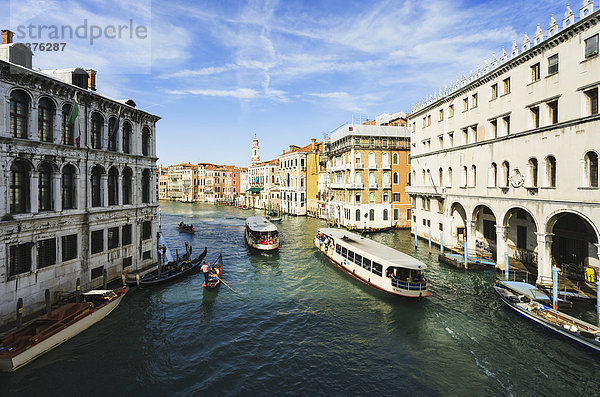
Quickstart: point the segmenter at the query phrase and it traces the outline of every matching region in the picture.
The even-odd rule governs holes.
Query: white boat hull
[[[55,334],[32,346],[23,352],[10,359],[0,359],[0,371],[6,372],[10,372],[20,368],[38,357],[51,350],[85,330],[104,318],[114,310],[119,304],[125,294],[123,294],[109,303]]]
[[[273,242],[272,244],[262,244],[254,242],[247,232],[245,234],[246,242],[248,246],[254,249],[262,251],[272,251],[278,249],[280,244],[278,240]]]
[[[325,246],[320,240],[315,237],[313,239],[313,243],[327,258],[358,279],[367,284],[378,289],[391,294],[405,297],[418,298],[426,297],[430,295],[428,289],[412,290],[400,288],[392,285],[392,280],[389,278],[377,275],[353,263],[348,261],[337,253],[331,244],[327,249]]]

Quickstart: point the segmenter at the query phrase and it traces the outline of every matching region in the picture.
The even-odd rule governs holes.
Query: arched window
[[[102,116],[98,113],[93,113],[91,120],[91,145],[93,149],[102,149],[103,131],[103,125],[104,121]]]
[[[502,178],[503,176],[502,185],[504,187],[508,187],[509,185],[510,171],[510,166],[509,162],[505,161],[504,161],[502,165],[502,174],[503,172]]]
[[[492,187],[497,187],[498,180],[497,177],[497,167],[496,163],[492,163],[490,169],[490,181],[489,186]]]
[[[375,219],[375,213],[374,209],[371,209],[369,212],[369,217],[370,221],[374,221]]]
[[[375,194],[374,192],[370,192],[369,195],[369,203],[374,203],[375,201]]]
[[[45,211],[49,211],[53,209],[52,174],[52,169],[49,164],[43,163],[38,168],[38,205],[39,205],[38,209],[40,212]]]
[[[360,185],[362,183],[361,174],[360,172],[356,172],[355,174],[355,178],[354,182],[356,185]]]
[[[361,152],[356,152],[355,157],[355,163],[357,164],[361,164]]]
[[[384,185],[388,185],[390,183],[389,178],[389,173],[387,172],[383,172],[382,177],[382,182]]]
[[[122,187],[123,200],[123,204],[132,204],[132,185],[133,173],[130,167],[126,167],[123,172]]]
[[[144,127],[142,131],[142,155],[147,156],[150,154],[150,146],[151,136],[150,131],[148,127]]]
[[[476,167],[477,166],[473,165],[471,167],[471,187],[476,187],[477,173]]]
[[[114,166],[109,170],[108,177],[108,205],[118,205],[118,171]]]
[[[102,175],[104,174],[104,170],[101,166],[97,165],[92,168],[91,177],[91,201],[92,207],[102,207]]]
[[[108,150],[111,151],[116,151],[117,149],[117,134],[114,134],[114,130],[116,125],[117,119],[118,118],[112,117],[110,119],[109,117],[108,128],[108,135],[109,139],[108,144]]]
[[[375,156],[374,152],[370,152],[368,156],[369,163],[369,167],[373,167],[376,163],[375,162]]]
[[[467,182],[468,184],[467,177],[467,167],[465,166],[463,166],[462,173],[461,178],[462,176],[461,185],[461,186],[466,187],[467,187]]]
[[[385,153],[382,153],[382,164],[389,165],[389,154],[387,152],[383,152]]]
[[[129,121],[125,121],[123,124],[123,139],[122,143],[123,147],[123,152],[126,153],[131,153],[131,145],[132,127],[131,123]]]
[[[10,100],[10,129],[12,137],[27,139],[28,137],[28,129],[29,103],[29,97],[24,91],[16,90],[11,93]]]
[[[370,172],[369,175],[369,183],[370,185],[375,184],[375,174],[374,172]]]
[[[547,156],[546,161],[547,183],[548,187],[556,187],[556,160],[554,156]]]
[[[393,153],[392,160],[393,160],[393,164],[396,165],[399,163],[398,153]]]
[[[530,158],[528,163],[529,167],[529,178],[528,182],[530,187],[537,187],[538,185],[538,162],[536,158]]]
[[[29,191],[30,181],[30,167],[23,161],[16,160],[11,166],[10,187],[10,213],[24,213],[29,211],[29,207],[30,195]]]
[[[142,174],[142,202],[145,203],[149,203],[150,201],[150,170],[146,169],[145,169]]]
[[[386,221],[388,220],[388,211],[389,210],[385,209],[383,211],[383,220]]]
[[[453,183],[453,178],[452,169],[450,166],[448,169],[448,186],[450,186],[451,187]]]
[[[67,165],[63,168],[62,175],[61,183],[62,197],[62,210],[75,209],[76,207],[76,187],[75,180],[76,172],[75,168],[71,165]]]
[[[62,143],[65,145],[74,145],[74,124],[70,123],[69,119],[72,107],[72,106],[68,104],[63,106],[62,111]]]
[[[411,175],[410,171],[407,175],[407,183],[410,187],[411,185]]]
[[[588,187],[598,187],[598,156],[595,152],[591,151],[586,153],[585,158],[586,176]]]
[[[386,203],[389,201],[389,194],[386,190],[384,193],[383,191],[383,202]]]
[[[426,172],[423,168],[422,173],[422,184],[425,185],[426,179]]]
[[[38,110],[38,132],[40,140],[46,142],[53,142],[54,118],[56,111],[54,104],[49,98],[43,98],[39,101]]]
[[[439,184],[440,186],[444,186],[443,175],[443,169],[441,168],[439,168],[438,173]]]
[[[355,213],[355,219],[357,222],[361,220],[360,215],[361,215],[360,213],[360,209],[357,209]]]
[[[393,177],[393,182],[394,184],[398,184],[399,182],[399,176],[398,172],[394,172]]]

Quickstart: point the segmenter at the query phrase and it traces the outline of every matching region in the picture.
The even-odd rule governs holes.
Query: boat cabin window
[[[374,262],[373,261],[372,268],[372,272],[377,275],[380,276],[382,275],[382,265],[378,263]]]
[[[343,247],[342,248],[342,256],[345,258],[347,258],[347,248]]]
[[[341,255],[341,247],[340,245],[336,245],[335,248],[337,253]]]
[[[359,266],[362,266],[362,256],[358,254],[355,254],[355,258],[354,262]]]
[[[348,254],[347,259],[352,262],[354,261],[354,252],[349,250],[348,249]]]
[[[363,258],[363,268],[364,268],[370,271],[371,269],[371,260],[367,259],[368,258]]]

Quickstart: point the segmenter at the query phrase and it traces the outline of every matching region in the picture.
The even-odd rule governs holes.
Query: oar
[[[215,277],[222,282],[230,289],[234,292],[236,292],[235,290],[228,285],[225,281],[218,277],[219,276],[215,274]]]

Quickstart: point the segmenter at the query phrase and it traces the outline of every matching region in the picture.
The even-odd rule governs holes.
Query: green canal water
[[[211,262],[221,252],[224,259],[224,279],[236,292],[221,286],[218,291],[203,291],[201,273],[171,284],[143,290],[133,289],[115,311],[102,322],[12,374],[0,374],[0,396],[51,395],[132,395],[155,396],[190,395],[312,395],[516,396],[597,395],[600,391],[600,357],[539,328],[504,308],[492,288],[497,275],[492,271],[468,273],[438,265],[436,249],[430,257],[426,243],[420,242],[416,252],[408,230],[370,236],[376,240],[410,254],[427,263],[431,297],[419,301],[389,296],[358,282],[334,266],[312,246],[312,236],[324,222],[310,218],[285,217],[279,228],[282,242],[279,254],[255,254],[246,249],[243,236],[245,218],[259,212],[201,204],[168,203],[162,203],[162,228],[170,248],[182,252],[186,240],[199,252],[207,245]],[[178,233],[174,226],[180,222],[193,223],[198,232],[193,236]]]

